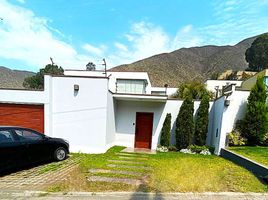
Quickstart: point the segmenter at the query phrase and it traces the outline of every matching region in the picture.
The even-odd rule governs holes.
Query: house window
[[[134,80],[122,79],[118,79],[117,82],[117,93],[126,93],[141,94],[145,94],[145,90],[146,84],[145,80]]]

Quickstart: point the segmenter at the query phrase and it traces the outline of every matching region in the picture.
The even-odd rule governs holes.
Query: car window
[[[42,138],[42,136],[32,131],[28,130],[24,130],[20,129],[21,130],[15,130],[16,134],[18,135],[20,140],[26,141],[41,140]]]
[[[14,142],[14,139],[12,135],[11,131],[7,130],[0,130],[0,143],[5,143]]]

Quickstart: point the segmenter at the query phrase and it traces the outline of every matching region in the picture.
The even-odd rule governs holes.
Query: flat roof
[[[168,98],[168,96],[166,95],[159,95],[143,94],[137,94],[121,93],[112,93],[114,98],[119,100],[123,100],[138,101],[149,101],[162,102],[166,102]]]

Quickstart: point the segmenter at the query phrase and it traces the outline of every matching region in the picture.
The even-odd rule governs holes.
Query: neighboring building
[[[257,78],[257,77],[262,76],[264,77],[264,80],[267,87],[268,85],[268,69],[266,69],[264,70],[259,72],[255,74],[255,75],[244,81],[243,82],[241,85],[240,89],[243,90],[251,90],[251,88],[255,85]]]
[[[216,98],[220,96],[222,96],[222,89],[227,86],[232,84],[238,87],[241,86],[241,85],[243,81],[229,80],[207,80],[205,83],[207,89],[212,92],[214,93]]]

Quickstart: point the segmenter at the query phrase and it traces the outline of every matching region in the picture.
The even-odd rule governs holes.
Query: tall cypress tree
[[[176,120],[176,147],[179,149],[187,148],[193,142],[194,126],[193,116],[194,108],[194,103],[191,97],[186,97],[186,99],[184,100],[179,112],[178,116]]]
[[[170,139],[171,123],[171,114],[169,113],[167,113],[165,120],[163,124],[163,126],[161,132],[161,138],[160,142],[161,146],[164,146],[169,147],[170,145]]]
[[[264,82],[263,77],[258,77],[256,83],[252,89],[248,98],[247,108],[244,120],[243,121],[242,131],[242,135],[246,137],[248,140],[248,144],[250,145],[254,145],[261,144],[264,138],[264,135],[267,133],[268,129],[268,124],[267,111],[268,111],[266,103],[267,94],[266,93],[266,87]]]
[[[209,99],[208,95],[203,95],[202,99],[199,106],[197,113],[195,127],[195,144],[198,145],[202,146],[206,144],[206,139],[208,130],[209,114]]]

